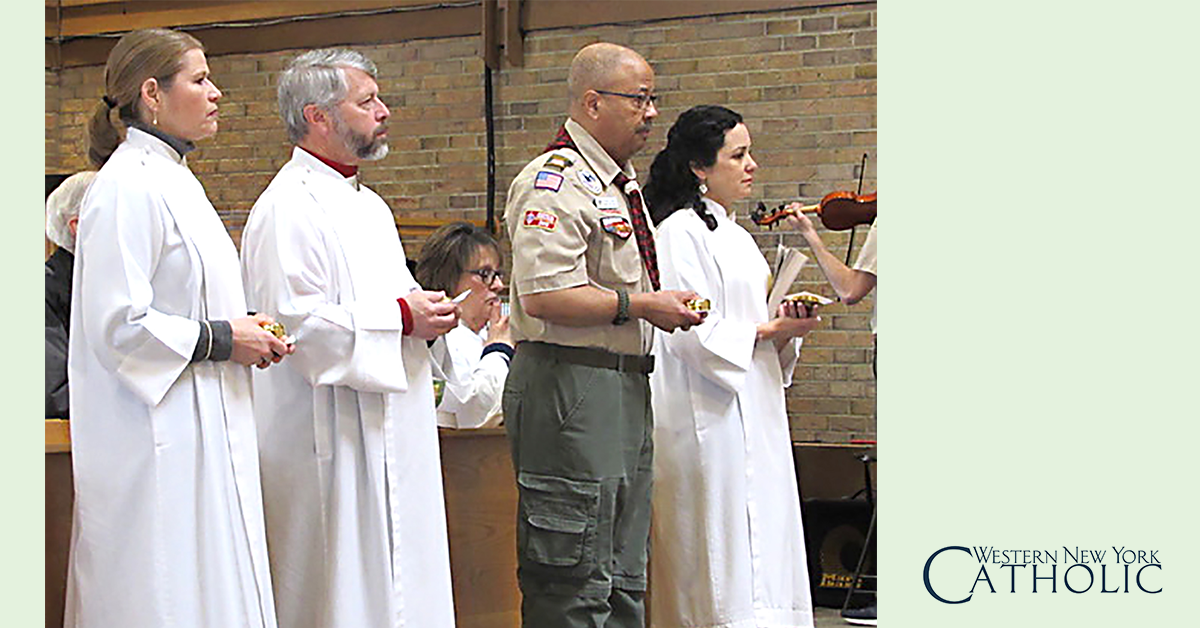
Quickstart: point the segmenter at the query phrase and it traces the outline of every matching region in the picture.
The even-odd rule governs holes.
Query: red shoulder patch
[[[537,210],[527,210],[524,215],[523,220],[523,226],[542,229],[548,231],[552,231],[556,228],[557,222],[557,216],[551,213]]]

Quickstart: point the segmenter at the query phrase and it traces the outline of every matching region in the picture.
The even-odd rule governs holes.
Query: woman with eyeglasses
[[[502,422],[500,400],[514,350],[507,315],[502,313],[501,292],[505,290],[501,268],[502,258],[498,243],[487,231],[467,222],[456,222],[441,226],[431,235],[421,250],[414,276],[424,289],[444,292],[451,297],[466,295],[459,304],[459,326],[435,341],[431,349],[434,361],[443,370],[445,385],[437,408],[438,424],[443,427],[460,428],[496,427]]]

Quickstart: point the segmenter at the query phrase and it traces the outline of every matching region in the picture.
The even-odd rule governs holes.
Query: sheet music
[[[774,318],[780,304],[799,275],[801,270],[809,259],[797,249],[779,243],[776,252],[775,263],[772,269],[772,284],[767,301],[769,317]]]

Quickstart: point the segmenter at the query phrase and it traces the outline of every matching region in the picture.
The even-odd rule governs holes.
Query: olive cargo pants
[[[519,345],[506,382],[503,406],[519,493],[517,532],[518,577],[523,596],[522,613],[524,628],[643,628],[652,474],[652,424],[647,373],[584,365],[522,351]]]

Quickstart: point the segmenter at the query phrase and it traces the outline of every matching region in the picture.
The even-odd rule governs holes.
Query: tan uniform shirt
[[[876,249],[878,220],[876,219],[872,224],[853,269],[871,273],[877,277],[877,256]],[[870,327],[873,334],[877,334],[877,319],[878,289],[876,289],[873,304]]]
[[[565,127],[580,151],[563,148],[540,155],[528,164],[511,183],[504,217],[512,245],[511,322],[514,341],[533,340],[570,346],[595,347],[623,354],[642,355],[650,353],[653,327],[639,319],[620,326],[569,327],[528,316],[522,309],[519,296],[589,285],[611,290],[624,287],[630,294],[651,290],[648,275],[642,263],[624,195],[612,181],[622,169],[580,125],[568,119]],[[630,180],[636,179],[631,165],[623,171]]]

